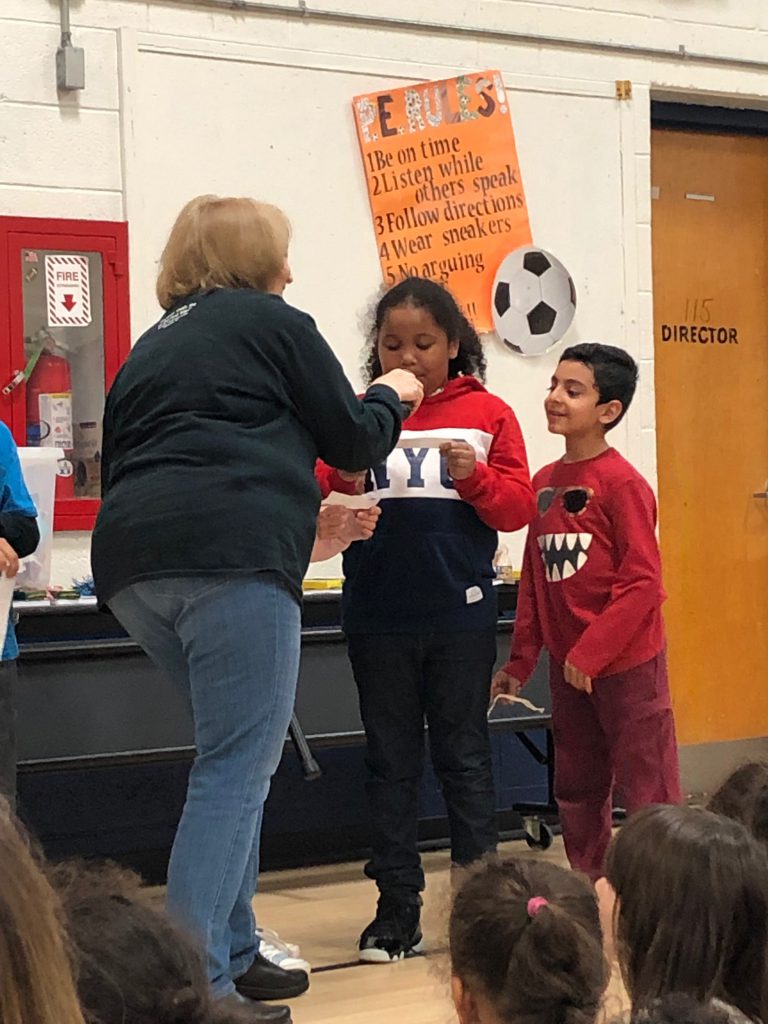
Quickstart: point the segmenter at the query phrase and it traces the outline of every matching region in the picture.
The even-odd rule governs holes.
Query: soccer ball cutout
[[[503,343],[513,351],[524,356],[541,355],[562,339],[573,319],[576,307],[576,293],[573,281],[563,264],[549,253],[536,247],[527,246],[516,249],[503,260],[495,276],[492,294],[493,318],[496,331]]]

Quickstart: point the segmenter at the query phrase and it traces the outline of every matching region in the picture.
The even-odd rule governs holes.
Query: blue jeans
[[[204,944],[214,998],[220,998],[234,990],[233,981],[248,970],[259,948],[251,903],[256,887],[262,814],[271,779],[279,763],[294,704],[300,649],[300,605],[280,577],[269,572],[246,578],[174,577],[134,583],[117,594],[108,604],[120,623],[189,699],[193,718],[196,755],[190,774],[187,797],[174,842],[168,870],[167,907],[176,920]]]

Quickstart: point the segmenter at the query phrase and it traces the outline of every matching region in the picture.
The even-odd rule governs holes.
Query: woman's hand
[[[390,387],[397,393],[402,403],[408,405],[413,413],[418,409],[424,397],[423,386],[419,380],[409,371],[401,369],[394,369],[372,381],[371,386],[378,384]]]
[[[329,506],[320,507],[316,523],[316,539],[322,541],[346,541],[346,533],[354,516],[352,511],[341,506]]]
[[[316,541],[334,541],[347,545],[355,541],[362,541],[369,540],[373,535],[381,510],[378,506],[360,510],[351,510],[341,506],[321,506],[316,523]]]
[[[366,541],[372,537],[381,513],[381,508],[376,505],[368,509],[358,510],[353,513],[353,523],[350,529],[349,538],[350,542],[358,540]]]

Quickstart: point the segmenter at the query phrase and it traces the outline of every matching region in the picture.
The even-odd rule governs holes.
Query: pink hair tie
[[[543,897],[532,897],[527,904],[527,912],[530,918],[534,918],[542,909],[548,906],[548,900]]]

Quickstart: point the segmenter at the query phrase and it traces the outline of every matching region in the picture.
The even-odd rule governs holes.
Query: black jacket
[[[268,570],[280,572],[298,596],[312,547],[320,493],[313,473],[317,457],[343,470],[361,470],[384,459],[397,442],[404,410],[392,388],[375,386],[361,400],[356,397],[339,363],[310,317],[286,304],[280,297],[248,289],[219,289],[183,299],[139,339],[112,386],[105,407],[102,466],[102,503],[92,541],[92,564],[98,596],[103,602],[134,581],[168,576],[253,573]]]

